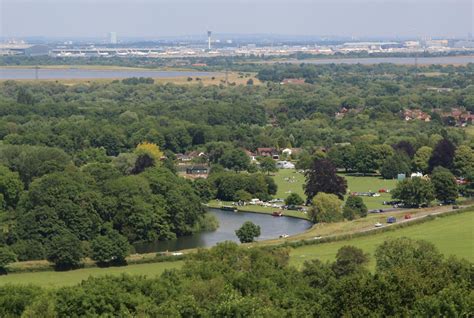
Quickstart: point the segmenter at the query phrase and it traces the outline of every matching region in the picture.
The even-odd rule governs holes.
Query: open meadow
[[[303,186],[305,179],[304,175],[293,169],[281,169],[276,173],[274,175],[274,179],[278,186],[278,191],[275,197],[280,198],[286,198],[291,193],[296,193],[305,198]],[[349,176],[342,174],[347,180],[348,184],[348,192],[376,192],[380,189],[391,190],[395,188],[397,181],[395,180],[385,180],[380,177],[368,176]],[[390,201],[392,196],[388,193],[383,193],[378,197],[362,197],[369,210],[373,209],[388,208],[382,203],[385,201]]]
[[[352,245],[362,249],[371,255],[369,265],[372,270],[375,265],[375,260],[373,256],[376,247],[388,239],[399,237],[409,237],[415,239],[422,239],[433,243],[445,256],[452,255],[464,258],[470,261],[474,261],[474,212],[469,212],[437,218],[431,221],[395,230],[367,236],[360,237],[352,239],[314,245],[303,246],[292,250],[290,256],[290,260],[291,264],[300,268],[305,261],[313,259],[319,259],[323,261],[333,261],[339,248],[346,245]]]
[[[53,287],[68,286],[77,284],[91,276],[114,275],[128,274],[133,275],[145,275],[149,277],[153,277],[159,275],[166,270],[182,267],[183,261],[174,261],[172,262],[165,262],[141,264],[137,264],[119,267],[100,268],[96,267],[92,268],[87,268],[61,272],[55,271],[28,272],[24,273],[14,273],[0,277],[0,285],[11,284],[20,284],[24,285],[31,284],[41,285],[43,287]]]

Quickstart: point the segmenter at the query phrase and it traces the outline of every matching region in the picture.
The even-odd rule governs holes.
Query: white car
[[[381,227],[384,225],[382,223],[378,222],[375,224],[375,227]]]

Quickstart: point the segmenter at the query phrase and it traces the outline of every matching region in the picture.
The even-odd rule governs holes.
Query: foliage
[[[236,235],[239,239],[241,243],[248,243],[253,242],[256,237],[260,236],[261,233],[260,226],[257,225],[250,221],[247,221],[243,223],[243,224],[239,229],[235,231]]]
[[[433,171],[431,177],[431,181],[433,185],[436,199],[440,201],[445,203],[449,202],[453,202],[457,199],[458,195],[458,188],[455,176],[447,169],[440,167],[436,167]]]
[[[288,196],[285,200],[285,204],[287,205],[291,205],[298,206],[303,204],[304,202],[304,200],[299,196],[300,195],[296,193],[292,193],[288,195]]]
[[[15,208],[18,201],[23,190],[23,184],[21,181],[18,173],[10,171],[8,168],[0,166],[0,193],[2,200],[1,204],[3,208]]]
[[[237,201],[241,199],[239,193],[241,194],[240,189],[248,193],[253,197],[268,200],[270,196],[276,193],[277,187],[273,179],[260,173],[250,174],[239,174],[226,172],[212,174],[209,178],[210,181],[216,190],[216,198],[225,201]]]
[[[406,175],[410,175],[411,170],[411,166],[410,159],[405,153],[396,152],[395,154],[385,160],[380,170],[382,177],[386,179],[393,179],[397,177],[397,175],[402,173]]]
[[[458,176],[466,177],[467,176],[474,171],[474,151],[469,147],[465,145],[461,145],[456,149],[454,159],[454,167],[455,171]]]
[[[83,252],[81,243],[77,237],[71,233],[63,232],[52,238],[48,245],[47,258],[49,261],[54,263],[56,268],[62,270],[68,269],[75,268],[79,266],[84,255]]]
[[[244,151],[240,149],[233,149],[229,151],[227,151],[224,153],[219,161],[220,164],[226,168],[231,170],[235,170],[236,172],[241,171],[248,169],[248,168],[250,164],[250,159]]]
[[[342,199],[346,193],[347,189],[347,181],[342,177],[337,175],[335,167],[332,162],[326,159],[321,159],[314,161],[309,171],[305,172],[306,181],[305,188],[305,193],[307,197],[307,202],[310,202],[314,196],[321,192],[333,194]]]
[[[368,255],[364,253],[361,249],[351,246],[342,246],[338,251],[336,257],[336,261],[337,262],[333,263],[332,269],[337,277],[353,274],[359,271],[363,271],[365,269],[364,267],[369,261]]]
[[[264,157],[260,159],[260,168],[262,171],[267,173],[270,174],[270,172],[274,172],[278,171],[275,160],[269,157]]]
[[[429,160],[432,154],[433,150],[431,147],[425,146],[421,146],[416,152],[413,159],[413,166],[415,170],[421,172],[425,174],[428,172],[429,164]]]
[[[354,216],[361,217],[366,217],[368,212],[367,206],[366,206],[361,197],[357,196],[349,195],[351,196],[348,196],[345,204],[343,208],[344,212],[348,211],[353,211],[357,214]]]
[[[311,316],[337,317],[348,316],[468,316],[472,309],[471,274],[472,263],[454,258],[444,258],[430,243],[403,238],[388,240],[377,248],[375,255],[377,263],[375,274],[366,270],[367,256],[360,250],[351,246],[345,246],[338,251],[336,261],[331,263],[324,263],[316,259],[304,264],[301,271],[288,265],[288,248],[239,248],[235,243],[224,242],[209,250],[202,250],[192,256],[180,270],[165,271],[160,277],[133,276],[129,275],[91,277],[77,285],[50,290],[33,286],[9,285],[0,287],[0,315],[5,316],[73,316],[115,316],[120,313],[125,316],[211,316],[254,317]]]
[[[332,194],[328,194],[323,192],[319,192],[313,199],[312,206],[309,211],[309,215],[312,221],[316,223],[326,222],[328,223],[335,222],[339,221],[343,219],[342,210],[342,202],[336,195]]]
[[[413,207],[418,207],[421,205],[428,205],[435,198],[434,193],[434,189],[432,183],[428,180],[419,177],[415,177],[410,179],[405,179],[397,184],[396,188],[392,190],[392,197],[403,202],[406,206]]]
[[[91,247],[92,253],[91,258],[96,261],[100,264],[123,264],[125,261],[125,257],[129,254],[130,246],[126,238],[117,231],[110,228],[106,228],[104,234],[98,236],[93,240],[91,242]]]
[[[451,141],[445,139],[441,139],[438,143],[434,149],[432,154],[429,160],[429,172],[433,171],[436,167],[440,166],[451,170],[453,167],[453,162],[456,148]]]
[[[17,258],[16,254],[9,248],[7,247],[0,247],[0,274],[6,273],[6,266],[10,263],[15,262]]]

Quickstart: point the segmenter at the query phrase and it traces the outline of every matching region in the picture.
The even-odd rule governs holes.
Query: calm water
[[[164,71],[142,70],[125,70],[121,69],[117,70],[105,70],[83,69],[72,68],[68,69],[48,69],[47,67],[38,69],[38,79],[102,79],[119,78],[142,77],[164,78],[183,77],[213,76],[217,73],[192,71]],[[8,79],[12,80],[19,79],[36,79],[35,68],[0,68],[0,79]]]
[[[224,241],[232,241],[239,242],[234,232],[246,221],[251,221],[261,227],[261,235],[257,240],[263,240],[277,238],[283,234],[293,235],[304,231],[311,227],[313,224],[306,220],[288,217],[274,217],[270,215],[253,213],[223,211],[215,209],[210,209],[210,213],[216,216],[219,221],[219,227],[216,231],[199,233],[191,236],[181,237],[176,240],[140,244],[135,246],[137,253],[141,253],[165,251],[172,251],[200,247],[210,247]]]
[[[373,64],[390,63],[400,65],[415,65],[415,57],[388,57],[372,58],[361,58],[319,59],[297,60],[289,60],[284,62],[294,63],[301,64],[299,63],[316,64],[361,64],[368,65]],[[439,65],[449,64],[456,65],[461,65],[470,63],[474,63],[474,56],[445,56],[443,57],[419,57],[417,61],[418,65],[432,65],[430,64]]]

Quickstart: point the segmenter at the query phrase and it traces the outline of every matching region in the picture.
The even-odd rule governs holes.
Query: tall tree
[[[455,173],[459,176],[465,177],[474,171],[474,152],[469,146],[463,145],[456,149],[455,153],[454,162]]]
[[[388,179],[392,179],[396,178],[398,174],[402,173],[408,175],[410,174],[411,170],[410,166],[411,166],[409,157],[403,152],[396,152],[394,155],[386,159],[383,163],[380,172],[383,178]]]
[[[441,139],[438,143],[434,149],[429,162],[429,169],[430,173],[435,167],[440,166],[451,170],[453,167],[453,162],[456,149],[452,142],[446,139]]]
[[[321,192],[332,194],[335,194],[338,198],[342,199],[347,191],[347,182],[345,178],[337,175],[335,167],[330,160],[326,159],[314,160],[311,166],[311,169],[305,172],[306,182],[304,188],[307,199],[307,203],[310,203],[314,196]]]
[[[404,152],[409,158],[413,158],[414,154],[415,154],[415,150],[413,146],[410,142],[406,141],[402,140],[404,141],[401,141],[396,144],[392,145],[395,151],[402,152]]]
[[[396,187],[392,192],[392,197],[403,202],[406,206],[417,207],[423,204],[429,204],[435,198],[434,194],[434,190],[433,186],[430,181],[418,177],[413,178],[409,179],[408,178],[398,183]]]
[[[275,160],[269,157],[265,157],[260,160],[260,169],[268,174],[270,174],[270,172],[274,172],[278,171]]]
[[[364,202],[362,198],[358,196],[350,195],[347,199],[344,207],[344,211],[345,211],[349,209],[355,212],[357,216],[362,217],[366,217],[368,212],[368,209]]]
[[[336,195],[332,194],[328,194],[323,192],[319,192],[314,198],[312,202],[312,206],[309,211],[309,215],[313,222],[327,222],[327,223],[339,221],[343,219],[342,211],[341,206],[342,206],[342,202]]]
[[[417,151],[413,159],[413,168],[417,171],[421,172],[425,174],[428,172],[429,166],[429,161],[432,154],[433,150],[431,147],[425,146],[421,146]]]
[[[448,169],[440,167],[436,167],[433,171],[431,177],[431,181],[434,187],[435,195],[436,199],[444,203],[451,202],[455,201],[458,196],[458,188],[457,183],[455,177]]]
[[[231,149],[233,150],[226,151],[223,155],[220,160],[220,164],[221,164],[226,168],[233,170],[237,171],[236,172],[245,170],[249,167],[250,163],[250,159],[244,151],[240,149]]]

